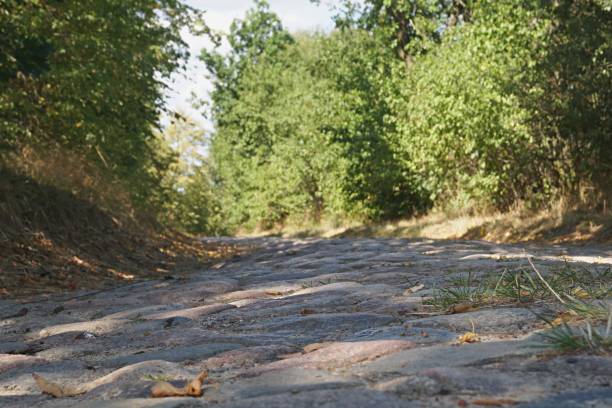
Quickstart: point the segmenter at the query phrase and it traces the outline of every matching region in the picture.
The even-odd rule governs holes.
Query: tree
[[[244,70],[251,64],[255,64],[262,55],[271,55],[278,52],[294,40],[283,27],[277,15],[270,11],[268,3],[264,0],[255,0],[253,8],[247,12],[244,20],[236,20],[232,22],[228,35],[217,39],[217,46],[223,37],[228,42],[231,48],[229,54],[224,55],[215,50],[210,51],[206,49],[201,50],[200,58],[205,64],[213,81],[214,87],[212,94],[212,118],[218,126],[223,126],[225,120],[232,122],[226,113],[231,111],[233,103],[237,98],[237,85]]]
[[[106,168],[117,177],[136,180],[134,196],[143,203],[154,183],[147,179],[146,164],[155,153],[148,142],[153,136],[153,130],[164,107],[163,96],[164,80],[181,67],[189,53],[180,35],[180,30],[196,23],[200,16],[196,11],[177,0],[91,0],[75,1],[3,0],[0,4],[0,33],[2,37],[0,63],[0,137],[5,147],[16,148],[21,144],[41,146],[56,144],[79,152]]]
[[[404,62],[407,68],[411,66],[414,57],[431,49],[432,43],[439,42],[441,34],[445,27],[451,27],[462,21],[468,21],[471,13],[472,0],[368,0],[358,3],[348,0],[343,2],[347,12],[337,16],[336,20],[338,27],[358,27],[382,36],[392,47],[395,51],[397,56]]]
[[[532,86],[540,90],[537,98],[525,97],[526,102],[540,113],[533,124],[533,131],[542,145],[539,161],[547,164],[547,178],[566,195],[576,196],[594,187],[596,191],[609,191],[612,174],[612,89],[612,3],[608,0],[588,0],[572,1],[565,0],[555,2],[548,7],[547,12],[552,25],[546,39],[547,53],[535,63],[535,68],[539,74]]]
[[[220,214],[217,197],[215,193],[207,153],[208,146],[206,136],[202,127],[187,115],[183,113],[175,113],[171,121],[161,132],[157,132],[154,140],[157,156],[165,158],[163,166],[150,166],[149,170],[157,181],[156,198],[157,206],[161,208],[160,215],[160,220],[165,224],[186,232],[202,234],[218,234],[224,232],[223,223],[217,218]]]

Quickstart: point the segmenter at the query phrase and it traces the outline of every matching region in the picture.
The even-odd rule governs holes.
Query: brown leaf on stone
[[[480,342],[480,339],[477,333],[473,332],[467,332],[458,337],[458,342],[459,344]]]
[[[480,406],[490,406],[497,407],[507,405],[515,405],[519,402],[511,399],[477,399],[479,400],[474,400],[473,399],[472,404]]]
[[[407,296],[416,292],[424,288],[424,286],[423,284],[419,284],[415,286],[409,288],[404,291],[404,295]]]
[[[203,371],[194,379],[184,385],[183,387],[179,388],[167,382],[159,382],[154,385],[151,390],[151,398],[177,397],[184,396],[199,397],[203,394],[202,386],[203,382],[208,378],[208,371]]]
[[[38,386],[44,394],[48,394],[56,398],[77,396],[87,392],[87,389],[83,387],[77,387],[63,386],[49,381],[34,372],[32,375],[34,379]]]
[[[449,315],[450,314],[454,314],[465,313],[477,310],[478,308],[474,304],[468,303],[461,303],[459,304],[451,305],[448,310]]]
[[[301,316],[302,315],[306,315],[315,314],[316,312],[312,309],[305,308],[300,311]]]
[[[273,296],[281,296],[285,293],[278,291],[268,291],[267,290],[266,295]]]
[[[554,326],[558,326],[568,322],[572,320],[575,316],[574,314],[568,311],[563,312],[559,313],[558,312],[557,317],[550,323]]]

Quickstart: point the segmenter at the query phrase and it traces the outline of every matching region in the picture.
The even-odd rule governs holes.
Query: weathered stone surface
[[[379,340],[401,339],[408,340],[416,344],[420,344],[443,343],[455,341],[457,338],[457,333],[452,331],[441,329],[428,328],[408,327],[403,325],[401,326],[396,326],[377,328],[366,329],[353,334],[346,339],[349,341]]]
[[[484,309],[466,313],[443,315],[420,319],[412,319],[405,322],[415,327],[439,327],[460,332],[471,331],[473,329],[480,333],[499,332],[515,332],[528,329],[536,324],[541,322],[535,314],[530,310],[518,308],[497,308],[493,309]],[[472,328],[472,321],[474,325]]]
[[[282,345],[271,345],[267,346],[244,347],[239,349],[224,352],[214,357],[208,358],[203,365],[205,367],[210,370],[236,368],[248,368],[258,364],[273,361],[280,356],[298,352],[298,348]]]
[[[354,282],[339,282],[307,288],[295,292],[290,295],[293,296],[297,296],[301,295],[322,293],[326,292],[335,291],[343,291],[348,292],[364,288],[364,286],[358,283]]]
[[[157,305],[142,307],[135,308],[131,308],[110,314],[103,317],[105,319],[138,319],[155,312],[160,312],[174,309],[178,309],[180,305],[167,304],[165,305]]]
[[[46,327],[39,332],[38,337],[41,338],[64,333],[71,332],[79,333],[80,332],[88,332],[100,335],[116,330],[131,323],[129,320],[123,319],[101,319],[99,320],[89,321]]]
[[[199,403],[195,402],[193,398],[187,397],[175,397],[171,398],[160,399],[142,398],[136,398],[108,401],[79,401],[78,407],[89,408],[183,408],[201,406]],[[72,405],[54,405],[52,406],[57,408],[70,406]]]
[[[601,408],[609,408],[612,404],[612,388],[607,388],[593,389],[589,390],[563,393],[536,401],[523,404],[516,406],[519,408],[571,408],[578,407]]]
[[[316,314],[301,316],[294,316],[274,319],[262,324],[258,324],[251,326],[243,327],[244,330],[288,331],[303,333],[314,331],[325,332],[330,334],[344,330],[362,330],[368,327],[385,325],[394,322],[395,318],[388,316],[370,313],[327,313],[325,314]]]
[[[237,301],[247,299],[252,299],[269,298],[278,296],[283,294],[283,292],[279,292],[272,289],[250,289],[252,290],[247,290],[231,292],[218,298],[221,300],[227,302]]]
[[[207,305],[191,308],[185,309],[181,309],[170,311],[146,315],[142,318],[151,320],[162,319],[166,319],[180,317],[195,320],[202,316],[208,315],[220,312],[235,307],[235,306],[227,304],[213,304],[211,305]]]
[[[389,392],[394,393],[401,396],[405,396],[411,399],[435,396],[444,392],[448,392],[440,382],[425,376],[403,376],[376,384],[373,388],[380,391]]]
[[[0,354],[0,373],[1,373],[17,368],[42,364],[46,363],[47,361],[41,358],[32,356],[22,355],[4,354]]]
[[[105,367],[121,367],[127,365],[149,360],[161,360],[173,362],[186,361],[194,361],[201,360],[222,352],[240,347],[240,345],[229,343],[209,343],[200,345],[184,346],[152,351],[142,352],[123,356],[115,357],[101,361],[101,365]]]
[[[531,384],[532,379],[517,376],[489,369],[485,370],[471,367],[438,367],[418,373],[419,378],[427,378],[435,380],[441,387],[447,390],[460,391],[474,391],[481,394],[497,396],[502,395],[507,392],[520,389],[522,393],[543,391],[541,386],[536,383],[532,383],[535,389],[531,389]]]
[[[314,407],[323,408],[407,408],[419,406],[400,399],[392,395],[376,391],[357,389],[338,389],[334,390],[301,391],[294,393],[280,394],[256,398],[241,399],[235,401],[231,401],[217,405],[220,408],[284,408],[288,407],[297,408],[310,408]]]
[[[517,307],[486,308],[462,314],[433,316],[423,301],[433,290],[469,273],[476,277],[524,266],[525,256],[532,256],[545,275],[566,262],[558,253],[568,254],[567,262],[602,262],[612,257],[612,249],[601,247],[554,247],[500,245],[483,242],[386,239],[300,239],[260,238],[241,241],[259,248],[255,253],[213,265],[186,278],[135,283],[101,292],[88,292],[18,302],[0,301],[0,360],[0,407],[99,407],[315,407],[435,407],[477,406],[476,400],[504,398],[535,407],[610,406],[612,358],[584,355],[538,356],[543,350],[529,347],[541,341],[533,333],[542,325],[531,311]],[[202,370],[209,370],[211,381],[202,398],[148,399],[151,386],[162,378],[182,384]],[[94,381],[96,387],[79,397],[55,399],[41,394],[31,375],[34,371],[57,383],[71,386]],[[457,345],[457,337],[473,327],[483,342]]]
[[[27,343],[19,341],[10,341],[8,342],[0,342],[0,354],[18,354],[26,352],[29,348],[29,345]]]
[[[196,376],[198,372],[193,369],[189,370],[184,368],[178,364],[165,361],[155,360],[147,360],[142,362],[126,366],[112,372],[106,376],[95,380],[100,384],[80,398],[87,399],[100,399],[104,400],[134,398],[145,398],[150,396],[150,390],[154,383],[161,380],[170,382],[179,387]]]
[[[427,347],[423,347],[402,351],[376,360],[352,367],[350,372],[357,375],[368,376],[389,373],[413,374],[426,369],[446,366],[453,367],[492,362],[507,357],[526,355],[530,355],[534,353],[532,341],[525,340],[521,341],[498,341],[494,342],[457,345],[438,345]]]
[[[371,361],[383,356],[391,354],[414,347],[414,343],[404,340],[377,340],[373,341],[351,342],[339,342],[316,344],[310,344],[304,348],[306,353],[265,365],[255,370],[256,373],[290,367],[297,367],[319,369],[337,369],[346,367],[367,361]]]
[[[251,377],[241,378],[223,383],[218,390],[209,390],[207,397],[210,399],[223,399],[252,398],[277,394],[296,393],[313,390],[325,390],[343,388],[356,387],[363,384],[360,381],[332,374],[326,371],[311,369],[300,367],[291,367],[282,369],[267,371]]]

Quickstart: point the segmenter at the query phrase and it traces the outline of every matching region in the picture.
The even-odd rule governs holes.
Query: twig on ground
[[[548,283],[543,277],[541,274],[532,262],[530,257],[527,257],[527,259],[533,269],[539,278],[549,290],[562,304],[566,304],[566,303],[561,297]]]

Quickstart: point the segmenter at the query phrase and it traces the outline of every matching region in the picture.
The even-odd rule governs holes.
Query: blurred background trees
[[[228,234],[239,228],[264,228],[293,223],[315,223],[325,219],[373,221],[407,217],[435,208],[448,211],[479,212],[506,210],[518,205],[539,209],[562,197],[596,209],[610,193],[612,176],[612,4],[607,0],[389,0],[341,1],[335,18],[336,29],[328,33],[289,33],[265,1],[257,0],[250,11],[217,39],[230,46],[228,53],[209,48],[200,53],[214,86],[208,112],[215,129],[210,135],[184,114],[166,112],[163,98],[166,79],[183,67],[189,53],[180,33],[187,26],[210,35],[200,13],[178,0],[87,0],[76,2],[53,0],[0,0],[0,153],[5,161],[24,149],[68,151],[97,166],[114,183],[126,190],[137,209],[151,214],[159,223],[193,233]],[[170,118],[161,126],[160,114]]]
[[[550,2],[534,0],[508,1],[370,0],[357,3],[345,2],[336,17],[337,29],[330,34],[304,33],[293,36],[283,30],[264,2],[258,2],[244,20],[235,22],[228,40],[234,50],[225,57],[205,51],[202,57],[207,62],[216,85],[212,115],[215,125],[212,156],[223,213],[230,226],[270,226],[276,223],[314,221],[322,218],[375,220],[409,216],[434,207],[456,211],[508,210],[519,203],[536,209],[561,196],[585,200],[584,191],[597,191],[588,198],[593,206],[610,189],[612,156],[611,95],[611,10],[607,2],[587,0]],[[240,66],[230,74],[218,67]],[[236,63],[237,58],[248,58],[248,63]]]

